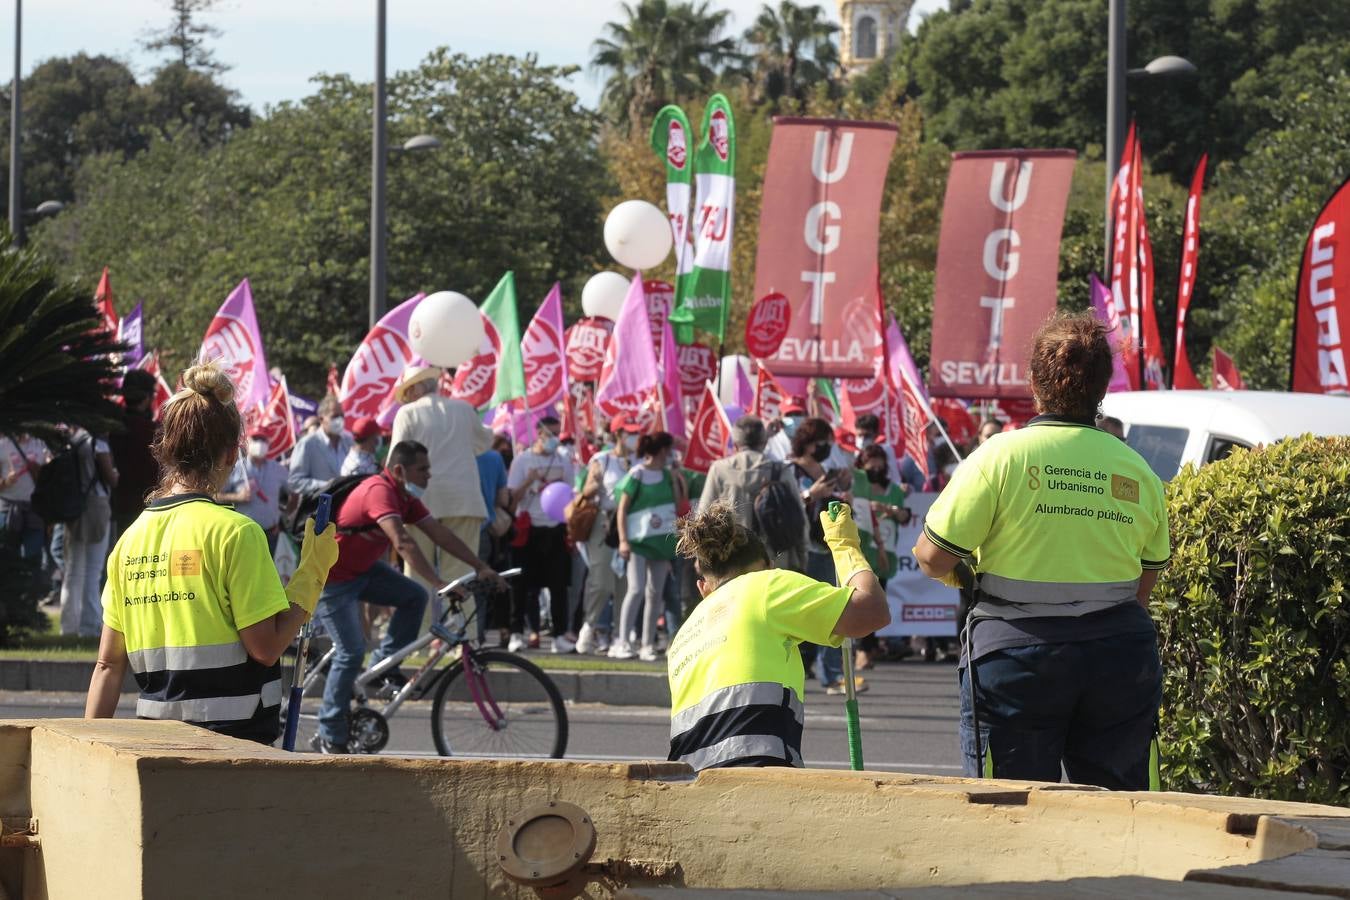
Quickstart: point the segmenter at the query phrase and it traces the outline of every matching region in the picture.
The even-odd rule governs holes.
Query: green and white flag
[[[502,404],[526,395],[517,299],[513,272],[508,271],[479,309],[484,328],[484,338],[477,355],[456,369],[451,389],[451,395],[481,409]]]
[[[731,293],[730,272],[734,209],[735,129],[731,107],[725,95],[715,93],[706,107],[702,126],[703,138],[694,156],[695,205],[691,223],[694,246],[694,260],[687,287],[669,321],[677,325],[677,339],[684,343],[693,342],[693,327],[714,333],[720,342],[724,340]]]
[[[687,116],[680,106],[667,105],[658,112],[650,136],[652,149],[664,160],[667,177],[667,207],[672,229],[676,256],[676,279],[674,308],[679,308],[688,288],[694,260],[694,250],[689,227],[692,190],[693,159],[688,149],[693,136]]]

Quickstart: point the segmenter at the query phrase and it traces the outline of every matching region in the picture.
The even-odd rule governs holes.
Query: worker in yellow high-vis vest
[[[964,560],[976,574],[977,588],[960,667],[962,757],[966,775],[1059,782],[1062,765],[1072,782],[1116,789],[1147,789],[1150,746],[1161,698],[1161,673],[1155,629],[1146,607],[1148,595],[1171,556],[1163,485],[1138,452],[1095,426],[1095,416],[1112,374],[1112,351],[1103,326],[1089,312],[1052,318],[1035,336],[1029,369],[1039,415],[1018,431],[994,435],[964,461],[929,511],[915,553],[924,573],[947,581]]]
[[[863,555],[858,532],[846,505],[835,519],[822,513],[825,540],[832,553],[840,588],[791,571],[771,568],[768,550],[753,532],[738,524],[730,507],[715,503],[679,524],[678,554],[693,561],[703,599],[679,631],[667,653],[672,705],[670,760],[686,762],[696,769],[739,766],[802,766],[801,743],[803,725],[804,671],[799,646],[802,642],[838,647],[845,637],[861,637],[886,626],[890,619],[885,593]]]
[[[286,588],[280,582],[265,535],[256,522],[212,500],[233,470],[240,448],[241,421],[230,380],[214,363],[190,368],[183,375],[184,388],[167,403],[154,450],[164,476],[146,509],[120,538],[109,559],[103,600],[104,626],[86,708],[86,718],[113,716],[128,667],[141,689],[135,713],[141,718],[181,720],[230,736],[270,743],[280,734],[279,708],[283,693],[279,657],[314,611],[329,569],[338,556],[334,525],[315,535],[312,520],[307,525],[299,566]]]

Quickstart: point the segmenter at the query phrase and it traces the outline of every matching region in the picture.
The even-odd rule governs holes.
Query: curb
[[[669,707],[671,701],[668,680],[664,673],[546,670],[565,700],[573,702],[625,706],[642,706]],[[87,692],[93,670],[93,663],[79,660],[12,660],[0,660],[0,691]],[[122,693],[137,693],[138,687],[129,674],[123,684]],[[289,684],[289,669],[284,667],[283,684]]]

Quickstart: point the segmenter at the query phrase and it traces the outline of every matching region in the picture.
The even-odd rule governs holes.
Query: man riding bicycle
[[[372,664],[395,653],[416,639],[429,596],[424,588],[386,562],[391,545],[418,575],[439,590],[446,585],[408,532],[405,522],[422,531],[434,544],[470,566],[480,578],[499,580],[499,576],[430,512],[419,499],[430,479],[430,464],[426,447],[414,441],[401,441],[390,450],[384,471],[363,481],[344,499],[336,515],[339,556],[331,571],[315,612],[334,642],[336,650],[325,687],[319,729],[310,745],[320,753],[348,753],[348,713],[354,681],[362,669],[366,639],[358,601],[394,608],[383,642],[372,654]]]

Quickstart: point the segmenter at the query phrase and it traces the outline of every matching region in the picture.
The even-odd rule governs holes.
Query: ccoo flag
[[[1295,391],[1332,394],[1350,394],[1350,373],[1347,369],[1345,338],[1350,328],[1350,241],[1350,178],[1336,190],[1318,214],[1307,241],[1298,278],[1292,361],[1291,389]]]
[[[338,394],[346,415],[351,418],[369,417],[376,418],[393,406],[393,388],[414,355],[408,331],[410,318],[425,294],[418,293],[399,305],[382,317],[365,337],[346,367]]]
[[[248,279],[244,279],[231,293],[214,317],[205,334],[199,355],[203,361],[218,360],[236,386],[236,403],[243,416],[247,417],[262,409],[269,399],[270,378],[255,314],[253,300]]]

